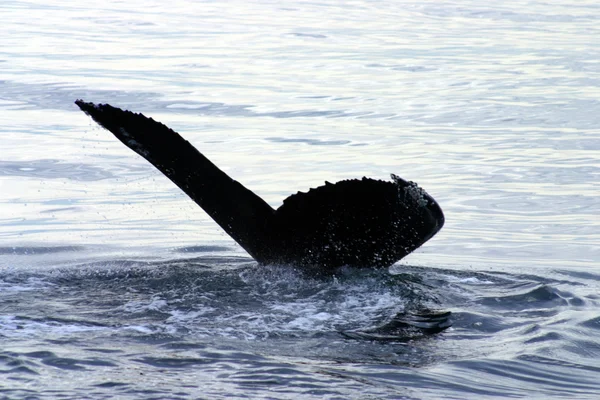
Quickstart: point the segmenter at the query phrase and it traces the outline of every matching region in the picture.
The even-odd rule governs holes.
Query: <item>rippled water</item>
[[[595,2],[433,2],[275,2],[107,1],[96,4],[71,1],[7,1],[0,5],[0,301],[0,393],[9,398],[390,398],[598,398],[600,391],[600,200],[600,6]],[[287,195],[330,181],[365,176],[386,179],[391,172],[417,182],[439,201],[446,215],[446,226],[433,240],[386,272],[342,271],[337,277],[314,279],[282,266],[259,267],[170,181],[95,124],[72,104],[76,98],[132,109],[162,121],[185,136],[218,165],[277,207]],[[451,313],[452,327],[435,335],[407,329],[404,323],[425,310]]]

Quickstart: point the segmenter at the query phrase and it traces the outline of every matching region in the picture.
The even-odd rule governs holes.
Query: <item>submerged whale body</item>
[[[363,267],[388,267],[421,246],[441,229],[444,223],[444,215],[436,201],[417,185],[393,175],[391,182],[365,178],[329,183],[305,193],[299,192],[286,199],[276,211],[258,196],[222,171],[176,132],[151,118],[104,104],[97,104],[76,100],[76,104],[100,125],[110,131],[124,144],[150,162],[180,188],[215,220],[235,241],[260,263],[280,263],[318,269],[326,272],[342,266]]]

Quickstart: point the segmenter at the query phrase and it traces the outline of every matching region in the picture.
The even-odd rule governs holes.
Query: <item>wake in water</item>
[[[187,337],[262,340],[273,338],[314,338],[318,337],[405,341],[441,331],[449,326],[449,314],[426,314],[427,310],[437,306],[434,293],[416,277],[405,274],[392,276],[386,271],[343,270],[335,277],[315,278],[288,267],[268,266],[257,267],[246,259],[198,257],[171,261],[145,262],[126,260],[93,263],[37,273],[13,273],[0,277],[6,301],[18,298],[18,303],[27,309],[4,318],[4,334],[17,335],[27,332],[34,335],[46,323],[48,329],[91,330],[107,334],[126,331],[160,335],[183,335]],[[57,304],[77,304],[66,312],[61,312]],[[59,327],[61,322],[67,326]]]
[[[66,393],[84,393],[77,383],[90,374],[97,379],[84,390],[115,394],[113,386],[126,388],[132,397],[146,391],[149,384],[160,378],[169,381],[167,390],[156,394],[166,396],[183,381],[205,388],[226,385],[232,390],[247,394],[248,386],[272,390],[274,384],[327,392],[333,378],[339,395],[361,383],[370,394],[393,398],[406,387],[439,393],[450,385],[457,390],[492,396],[519,396],[519,384],[535,380],[541,393],[583,394],[596,392],[597,385],[590,375],[597,371],[592,363],[599,344],[588,335],[598,330],[597,295],[576,296],[568,288],[578,287],[581,292],[581,281],[597,281],[598,276],[574,276],[570,271],[555,272],[552,277],[403,266],[387,271],[344,269],[334,277],[315,278],[288,267],[260,266],[246,257],[201,256],[164,261],[114,260],[53,267],[0,269],[0,336],[12,342],[14,351],[0,352],[0,371],[23,381],[54,381]],[[32,251],[19,251],[14,257],[31,259],[37,255]],[[106,371],[119,371],[107,384]],[[57,379],[66,373],[74,379]]]

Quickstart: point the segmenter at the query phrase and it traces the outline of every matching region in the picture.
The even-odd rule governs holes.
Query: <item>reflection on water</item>
[[[0,161],[0,176],[20,177],[25,177],[43,179],[60,179],[78,181],[88,181],[105,179],[113,177],[111,173],[100,168],[91,165],[62,163],[58,160],[31,160],[29,161],[14,161],[10,162],[4,161]]]
[[[0,296],[5,307],[0,317],[0,337],[11,338],[0,355],[0,370],[15,378],[11,396],[39,395],[40,382],[56,382],[58,393],[77,398],[84,392],[70,384],[86,375],[86,396],[198,397],[359,398],[514,397],[598,397],[598,278],[595,268],[600,260],[600,148],[598,10],[596,2],[507,2],[491,5],[469,0],[454,2],[315,3],[237,2],[143,1],[51,4],[9,0],[2,3],[0,75]],[[417,182],[441,204],[447,219],[444,229],[430,242],[391,271],[410,281],[391,283],[381,276],[319,284],[285,272],[260,273],[243,251],[169,181],[80,112],[73,103],[76,98],[109,103],[154,117],[182,134],[214,162],[277,208],[288,195],[331,181],[366,176],[388,180],[390,172]],[[452,312],[453,327],[438,337],[407,344],[371,342],[340,337],[339,330],[374,328],[401,312],[412,297],[414,306],[425,305]]]

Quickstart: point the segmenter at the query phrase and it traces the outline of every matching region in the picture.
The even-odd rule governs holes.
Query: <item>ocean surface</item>
[[[322,1],[82,1],[3,0],[0,6],[0,356],[0,399],[401,399],[600,399],[600,4],[596,1]],[[447,219],[441,232],[413,254],[384,272],[343,270],[333,277],[311,278],[289,266],[259,266],[167,178],[86,117],[73,103],[78,97],[144,113],[178,131],[220,167],[277,208],[289,194],[339,180],[364,176],[388,180],[390,172],[418,183],[440,203]],[[435,334],[419,327],[431,312],[452,327]]]

